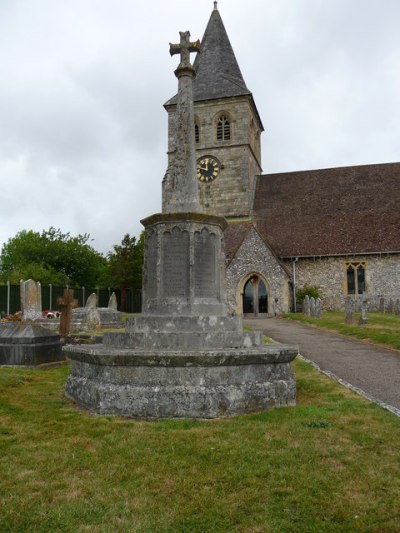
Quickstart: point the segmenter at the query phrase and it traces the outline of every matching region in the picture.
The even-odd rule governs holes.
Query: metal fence
[[[93,293],[97,294],[98,307],[107,307],[110,296],[115,291],[118,303],[118,309],[120,309],[121,303],[121,293],[120,289],[106,288],[92,288],[80,287],[78,288],[73,288],[74,292],[74,296],[78,301],[78,306],[83,308],[89,296]],[[8,283],[4,285],[0,285],[0,315],[3,317],[9,314],[13,314],[20,310],[20,286]],[[42,295],[42,310],[54,310],[58,309],[57,301],[58,297],[62,296],[66,287],[62,287],[50,285],[42,285],[41,289]],[[127,289],[126,293],[125,312],[132,313],[140,313],[142,305],[141,290]]]

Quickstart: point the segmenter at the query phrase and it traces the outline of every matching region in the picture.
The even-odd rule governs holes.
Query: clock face
[[[204,156],[197,161],[197,175],[198,179],[202,182],[210,182],[214,180],[219,174],[220,170],[220,165],[219,161],[215,158],[211,156]]]

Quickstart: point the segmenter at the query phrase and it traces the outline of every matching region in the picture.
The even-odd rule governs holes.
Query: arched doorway
[[[263,280],[258,275],[254,275],[248,279],[244,286],[243,295],[243,314],[257,316],[268,313],[268,295],[266,286]]]

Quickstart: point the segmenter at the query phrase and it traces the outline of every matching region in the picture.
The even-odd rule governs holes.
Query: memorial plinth
[[[264,346],[260,332],[243,332],[241,318],[227,314],[225,278],[224,230],[227,224],[223,217],[207,215],[200,212],[195,164],[192,82],[195,72],[189,61],[189,52],[198,50],[200,43],[190,43],[189,32],[183,32],[180,45],[171,45],[171,54],[181,53],[181,62],[175,73],[180,80],[176,116],[176,145],[174,164],[163,183],[163,212],[142,220],[145,230],[145,247],[143,279],[143,314],[128,321],[125,332],[105,334],[102,345],[82,346],[69,346],[64,349],[71,361],[71,373],[66,384],[66,394],[82,407],[98,413],[147,418],[182,417],[201,418],[216,418],[281,406],[294,405],[296,400],[296,384],[289,365],[298,353],[297,347],[278,345]]]

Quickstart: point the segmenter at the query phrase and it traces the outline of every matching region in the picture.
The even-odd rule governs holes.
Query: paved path
[[[266,335],[279,342],[287,344],[297,344],[301,355],[317,364],[324,371],[328,371],[380,401],[400,410],[400,351],[387,349],[322,330],[290,320],[277,318],[263,319],[244,320],[244,325],[256,329],[263,330]]]

